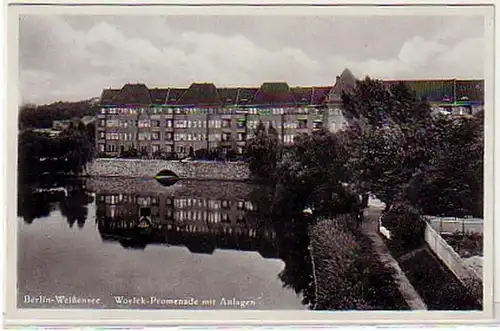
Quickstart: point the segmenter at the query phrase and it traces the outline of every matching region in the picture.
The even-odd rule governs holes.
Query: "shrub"
[[[408,203],[396,203],[383,218],[383,224],[391,233],[393,237],[393,241],[402,247],[413,247],[422,244],[424,240],[425,226],[426,226],[424,218],[420,215],[419,211]]]
[[[350,228],[354,221],[351,215],[342,215],[333,220],[324,220],[319,222],[312,227],[310,235],[316,283],[316,310],[372,310],[409,309],[398,289],[393,276],[393,271],[384,265],[374,251],[370,240],[359,233],[353,232]]]
[[[311,243],[314,260],[314,270],[317,290],[316,295],[316,309],[321,310],[352,310],[365,309],[369,308],[368,304],[363,300],[359,284],[352,283],[352,272],[355,265],[356,257],[361,254],[359,245],[357,243],[354,236],[345,230],[344,226],[337,220],[324,220],[313,226],[310,236]]]

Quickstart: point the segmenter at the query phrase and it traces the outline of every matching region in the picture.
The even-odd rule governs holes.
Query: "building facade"
[[[356,77],[346,68],[332,86],[291,87],[285,82],[264,83],[259,87],[218,88],[212,83],[194,83],[187,89],[180,88],[150,89],[144,84],[127,84],[120,89],[105,89],[102,93],[100,103],[100,112],[97,116],[96,125],[96,146],[100,156],[119,156],[133,150],[144,156],[153,157],[164,155],[175,155],[182,158],[198,150],[211,150],[218,148],[224,151],[231,150],[240,154],[244,151],[246,141],[252,137],[259,121],[263,122],[266,126],[272,125],[278,132],[283,144],[292,144],[298,134],[311,132],[323,126],[334,132],[343,128],[347,124],[341,112],[341,94],[355,88]],[[481,108],[483,104],[483,81],[427,80],[425,81],[407,81],[419,97],[426,98],[435,109],[460,113],[471,113]],[[388,87],[394,81],[386,81]]]

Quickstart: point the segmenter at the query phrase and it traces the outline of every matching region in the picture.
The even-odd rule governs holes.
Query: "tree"
[[[433,125],[430,105],[424,100],[419,100],[406,84],[399,83],[387,88],[379,81],[368,78],[362,81],[358,81],[354,90],[343,95],[343,111],[349,122],[347,130],[342,133],[349,155],[347,169],[349,169],[348,180],[361,192],[371,191],[389,206],[397,199],[411,178],[420,173],[430,158],[429,147],[430,139],[428,133],[432,131]]]
[[[260,120],[255,131],[254,137],[249,140],[246,147],[246,154],[249,160],[249,167],[252,174],[257,180],[268,183],[274,183],[276,176],[276,170],[281,148],[281,144],[277,130],[270,124],[268,130]]]
[[[473,215],[477,217],[482,217],[483,211],[483,161],[484,147],[483,136],[484,132],[483,123],[483,114],[479,113],[472,117],[451,117],[443,115],[435,117],[435,129],[430,148],[433,156],[428,165],[420,175],[412,179],[405,193],[407,198],[416,206],[422,209],[427,215],[444,215],[461,217],[467,215]]]
[[[296,137],[295,144],[284,153],[277,169],[277,183],[273,208],[275,213],[292,218],[306,207],[312,207],[317,215],[331,215],[350,211],[352,204],[351,196],[343,184],[345,173],[346,153],[342,142],[337,135],[322,129],[313,133]]]

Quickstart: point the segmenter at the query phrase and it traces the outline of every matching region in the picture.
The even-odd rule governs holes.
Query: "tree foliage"
[[[294,217],[293,213],[302,211],[306,207],[313,208],[316,215],[332,215],[349,212],[354,202],[353,197],[343,184],[345,172],[346,152],[342,142],[335,133],[328,132],[325,128],[309,134],[304,134],[296,137],[295,144],[286,151],[278,166],[274,211],[278,214]]]
[[[430,149],[434,155],[425,169],[420,175],[413,178],[406,191],[406,195],[412,203],[422,209],[425,214],[432,215],[442,215],[462,217],[469,214],[478,217],[483,217],[483,171],[484,143],[483,114],[479,113],[472,117],[460,117],[436,116],[435,121],[435,129]]]
[[[59,173],[78,175],[85,169],[87,163],[93,159],[95,152],[94,144],[92,139],[89,135],[89,131],[85,127],[81,130],[71,128],[64,131],[57,137],[50,137],[40,133],[29,130],[22,131],[19,135],[18,146],[19,152],[18,167],[21,180],[32,180],[44,174],[53,175]]]
[[[71,102],[61,102],[61,101],[46,105],[35,105],[27,104],[20,107],[19,122],[20,129],[35,128],[51,128],[54,120],[70,120],[74,118],[80,118],[84,116],[95,116],[98,110],[93,100],[83,100],[85,101]]]
[[[395,202],[407,200],[428,214],[446,214],[452,216],[460,216],[465,214],[482,215],[483,187],[483,114],[479,113],[472,118],[437,115],[432,113],[430,105],[424,100],[419,100],[411,89],[402,82],[388,87],[379,81],[368,78],[358,82],[354,90],[343,95],[343,113],[349,121],[349,127],[341,134],[349,154],[347,165],[347,181],[353,184],[359,192],[371,192],[387,204],[388,208]]]
[[[415,174],[419,173],[430,157],[428,146],[429,140],[427,134],[432,127],[431,106],[425,101],[419,100],[411,89],[403,83],[396,84],[387,89],[380,81],[367,78],[362,81],[358,81],[354,91],[343,95],[343,111],[350,124],[343,134],[350,155],[347,167],[350,171],[349,176],[350,181],[354,182],[360,191],[370,191],[389,205],[396,199],[404,187]]]
[[[276,176],[276,170],[281,151],[281,144],[277,130],[270,124],[268,128],[260,121],[259,122],[254,133],[254,137],[247,142],[246,149],[246,155],[248,159],[250,171],[255,178],[263,182],[274,183]]]

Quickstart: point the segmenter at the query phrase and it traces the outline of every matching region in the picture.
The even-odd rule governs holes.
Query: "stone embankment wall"
[[[100,177],[122,177],[145,178],[152,178],[162,170],[171,170],[181,178],[242,181],[250,179],[250,172],[247,164],[242,162],[221,162],[191,161],[185,162],[177,161],[155,160],[117,159],[97,159],[88,165],[86,175]]]

